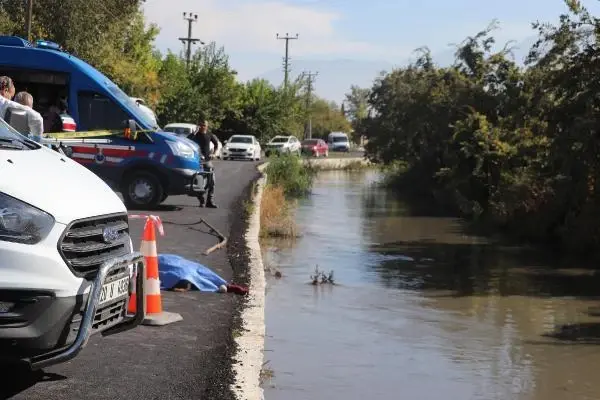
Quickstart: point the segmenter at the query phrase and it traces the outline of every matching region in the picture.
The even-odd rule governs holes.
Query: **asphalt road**
[[[163,310],[182,314],[184,320],[164,327],[152,327],[142,326],[130,331],[109,337],[93,336],[86,347],[74,360],[39,372],[1,371],[0,398],[35,400],[70,399],[129,399],[208,399],[213,400],[232,399],[229,387],[232,378],[230,368],[234,333],[239,322],[237,316],[243,297],[232,294],[189,292],[183,293],[163,292]],[[161,210],[151,213],[161,215],[166,235],[158,238],[158,252],[176,254],[207,265],[224,278],[245,284],[245,270],[247,263],[243,238],[246,224],[242,219],[243,203],[253,180],[257,178],[256,163],[241,161],[216,161],[217,182],[216,199],[220,209],[200,209],[194,197],[178,196],[167,199]],[[208,256],[201,253],[219,241],[203,226],[196,224],[201,217],[228,236],[230,242],[227,249],[218,250]],[[131,221],[131,229],[134,245],[140,242],[143,221]]]

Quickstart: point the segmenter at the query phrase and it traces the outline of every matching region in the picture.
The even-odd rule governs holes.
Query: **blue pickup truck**
[[[197,196],[203,192],[207,172],[203,171],[199,148],[194,142],[162,131],[134,101],[107,77],[85,62],[62,50],[56,43],[40,40],[34,43],[15,36],[0,36],[0,74],[12,77],[17,91],[26,90],[34,96],[34,108],[44,116],[58,98],[67,98],[69,114],[76,122],[78,132],[105,131],[107,135],[90,138],[57,139],[67,155],[93,171],[114,189],[122,194],[127,206],[140,208],[155,207],[171,195],[183,195]]]

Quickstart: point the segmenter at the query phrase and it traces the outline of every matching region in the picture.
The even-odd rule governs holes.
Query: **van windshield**
[[[110,82],[107,82],[107,87],[112,94],[121,102],[126,104],[129,108],[132,113],[141,121],[144,126],[141,128],[159,129],[155,122],[145,112],[124,92],[117,86]]]
[[[333,143],[337,143],[348,142],[348,138],[347,137],[335,136],[337,137],[333,137],[332,140]]]
[[[252,144],[252,142],[253,142],[251,137],[234,136],[230,138],[229,142],[232,143],[239,143]]]

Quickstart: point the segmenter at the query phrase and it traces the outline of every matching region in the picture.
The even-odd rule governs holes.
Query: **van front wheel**
[[[156,175],[146,171],[135,171],[128,175],[125,179],[122,190],[124,201],[128,208],[149,208],[156,207],[164,199],[164,190],[160,181]]]

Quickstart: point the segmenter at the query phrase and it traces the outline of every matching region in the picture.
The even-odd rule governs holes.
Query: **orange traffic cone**
[[[144,257],[146,262],[146,274],[144,287],[146,302],[146,317],[143,322],[144,325],[149,325],[160,326],[179,321],[183,319],[180,314],[167,312],[163,311],[162,306],[159,275],[158,260],[155,226],[157,222],[157,218],[152,216],[147,216],[144,228],[140,251]],[[128,312],[132,313],[136,313],[136,289],[134,288],[128,307]]]

